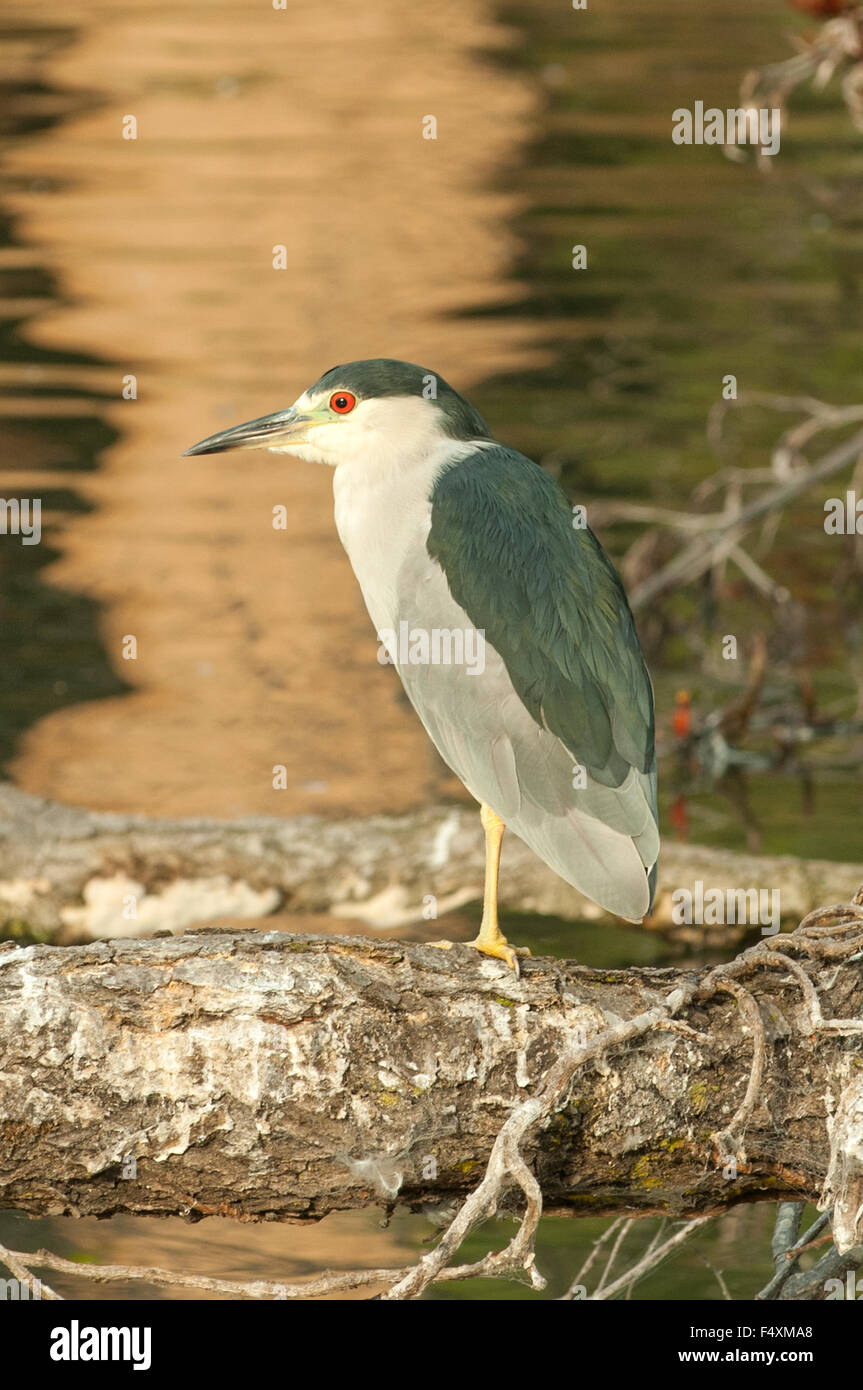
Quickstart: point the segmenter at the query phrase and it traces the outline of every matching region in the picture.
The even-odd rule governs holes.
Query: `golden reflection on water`
[[[514,293],[508,279],[516,249],[508,227],[518,199],[493,185],[529,138],[536,98],[494,60],[512,39],[479,0],[412,7],[408,22],[398,0],[291,7],[290,13],[244,3],[93,3],[76,6],[79,29],[41,67],[41,81],[84,105],[57,126],[16,143],[6,163],[19,239],[37,248],[56,279],[59,303],[44,303],[22,332],[27,341],[62,352],[91,354],[110,366],[40,369],[39,386],[105,391],[104,417],[118,435],[93,472],[66,478],[93,510],[59,520],[53,535],[60,556],[45,573],[48,583],[96,598],[107,659],[133,692],[56,710],[25,732],[10,770],[19,786],[70,803],[157,815],[399,810],[439,791],[445,775],[390,671],[377,664],[375,637],[333,526],[330,472],[261,453],[179,461],[183,448],[220,427],[282,407],[335,361],[387,354],[428,364],[464,388],[489,373],[536,358],[536,329],[523,319],[459,319],[462,307],[497,304]],[[15,413],[81,410],[81,399],[19,399]],[[39,25],[69,25],[65,7],[40,6]],[[273,765],[287,766],[287,792],[271,789]],[[137,377],[137,401],[120,399],[125,374]],[[436,115],[438,140],[422,139],[422,118]],[[272,508],[287,507],[287,530],[273,530]],[[272,269],[273,247],[286,247],[288,269]],[[137,660],[121,659],[125,636],[137,638]],[[121,138],[127,115],[137,118],[138,139]]]
[[[28,9],[21,9],[13,52],[21,77],[36,76],[67,118],[7,149],[4,179],[20,245],[5,256],[48,269],[57,297],[18,304],[24,342],[57,354],[49,365],[6,364],[2,383],[17,392],[4,406],[6,449],[17,461],[16,491],[72,486],[90,510],[48,517],[58,557],[42,574],[47,584],[97,599],[107,659],[132,692],[57,709],[27,729],[10,770],[18,786],[70,803],[156,815],[398,810],[439,791],[445,777],[391,670],[377,664],[377,644],[333,525],[330,472],[265,455],[179,460],[183,448],[214,429],[282,407],[334,362],[378,354],[419,360],[466,388],[489,373],[538,359],[534,327],[517,318],[459,319],[462,306],[491,306],[512,295],[514,195],[493,185],[530,136],[536,98],[520,80],[499,70],[492,56],[512,41],[481,0],[406,8],[396,0],[291,7],[289,14],[245,3],[78,3],[73,33],[66,6],[40,5],[38,25],[65,31],[47,53]],[[415,1243],[416,1218],[403,1218],[401,1235],[378,1229],[378,1215],[353,1213],[309,1229],[209,1221],[195,1233],[183,1222],[49,1223],[46,1243],[97,1252],[97,1258],[290,1279],[330,1265],[405,1263]],[[93,468],[72,468],[62,438],[35,436],[25,422],[92,414],[93,406],[117,435]],[[272,767],[287,765],[287,793],[271,790]],[[422,139],[422,117],[437,116],[438,140]],[[125,375],[137,377],[137,401],[120,398]],[[272,507],[287,507],[287,530],[272,529]],[[136,116],[138,140],[122,139],[123,117]],[[137,660],[120,657],[125,636],[137,637]],[[286,247],[288,269],[271,268],[276,245]],[[78,1296],[112,1295],[84,1285]]]

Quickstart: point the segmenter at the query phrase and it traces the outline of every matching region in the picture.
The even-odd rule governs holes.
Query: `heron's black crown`
[[[472,405],[451,387],[441,376],[418,365],[394,359],[379,358],[356,361],[329,369],[307,392],[311,395],[343,388],[354,394],[359,400],[389,396],[421,396],[440,409],[442,430],[455,440],[492,439],[488,425]]]

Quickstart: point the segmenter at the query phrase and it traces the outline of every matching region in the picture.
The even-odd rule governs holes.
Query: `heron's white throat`
[[[394,447],[389,440],[336,467],[333,479],[336,527],[352,565],[376,629],[395,627],[402,614],[406,596],[399,588],[399,575],[406,560],[424,552],[431,524],[431,496],[435,481],[444,469],[484,447],[491,447],[491,441],[456,441],[446,435],[436,426],[433,432],[418,432]]]

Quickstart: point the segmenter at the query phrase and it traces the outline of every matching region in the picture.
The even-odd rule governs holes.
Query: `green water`
[[[861,401],[861,289],[863,285],[863,144],[834,89],[794,92],[779,154],[767,177],[706,147],[679,149],[670,140],[670,112],[695,101],[732,107],[743,70],[790,56],[785,31],[812,27],[780,4],[720,3],[596,6],[587,18],[543,1],[506,11],[522,39],[513,61],[547,89],[545,131],[514,178],[529,194],[519,275],[519,311],[547,322],[552,364],[535,372],[486,383],[476,402],[518,448],[551,466],[577,501],[617,496],[682,508],[696,484],[717,469],[704,429],[727,372],[737,376],[739,390],[811,395],[839,405]],[[792,640],[770,605],[740,584],[715,607],[697,591],[678,594],[668,603],[673,626],[650,651],[660,732],[666,730],[675,688],[686,685],[705,714],[746,682],[720,670],[716,654],[722,634],[768,633],[769,681],[783,698],[806,670],[824,709],[850,717],[858,701],[860,576],[836,577],[848,545],[823,533],[823,501],[842,492],[844,480],[815,491],[788,510],[766,566],[806,609]],[[694,842],[808,857],[860,859],[863,800],[860,739],[816,747],[788,773],[759,773],[717,788],[678,774],[671,751],[659,762],[662,818],[676,789],[685,790]],[[760,1205],[730,1211],[635,1288],[633,1298],[723,1298],[715,1268],[721,1271],[732,1299],[750,1299],[773,1273],[768,1249],[773,1207]],[[434,1290],[432,1299],[559,1297],[607,1222],[542,1221],[537,1264],[550,1281],[545,1294],[488,1280]],[[637,932],[579,927],[577,953],[584,963],[612,965],[670,963],[669,949]],[[789,417],[753,408],[729,421],[735,465],[763,467]],[[506,930],[537,950],[572,950],[573,937],[560,925],[511,921]],[[462,1257],[475,1259],[510,1237],[511,1224],[493,1223],[468,1241]],[[637,532],[622,525],[602,535],[618,560]],[[630,1237],[634,1261],[657,1227],[649,1218]],[[588,247],[588,271],[570,268],[574,244]],[[835,441],[827,434],[815,458]]]
[[[791,95],[780,152],[762,175],[752,162],[733,164],[712,147],[677,147],[670,140],[671,112],[702,98],[707,105],[734,106],[743,71],[790,56],[787,33],[813,27],[779,3],[619,4],[573,15],[565,6],[543,1],[506,11],[521,40],[510,61],[546,93],[542,130],[524,167],[506,174],[527,196],[514,301],[518,311],[546,324],[550,366],[485,383],[476,400],[509,441],[553,470],[576,501],[618,497],[683,509],[694,487],[720,466],[707,444],[706,422],[726,374],[736,375],[739,391],[810,395],[838,405],[859,403],[863,269],[863,146],[833,85],[819,94],[804,85]],[[758,631],[768,639],[767,696],[793,702],[802,676],[811,678],[820,711],[849,718],[860,699],[863,572],[848,565],[851,539],[825,536],[823,501],[845,491],[851,469],[789,506],[772,548],[760,561],[793,596],[793,617],[780,611],[746,585],[734,568],[718,601],[696,583],[662,601],[661,623],[652,610],[638,617],[656,688],[663,826],[673,794],[685,792],[694,842],[813,857],[860,859],[862,737],[807,746],[795,767],[781,773],[750,773],[719,788],[676,774],[669,723],[676,688],[689,688],[697,718],[705,718],[744,686],[747,642]],[[727,420],[728,464],[764,468],[782,430],[799,417],[760,408],[742,410]],[[602,540],[620,562],[639,530],[621,524],[602,530]],[[721,637],[737,635],[741,657],[731,664],[720,660]],[[571,247],[587,247],[588,270],[571,269]],[[812,460],[844,435],[823,435]]]

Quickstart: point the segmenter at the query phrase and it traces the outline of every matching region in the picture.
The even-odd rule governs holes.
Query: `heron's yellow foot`
[[[526,947],[513,947],[498,929],[491,931],[485,931],[481,928],[479,935],[469,944],[483,954],[493,958],[503,960],[518,977],[520,973],[518,961],[518,956],[531,956],[531,951]]]
[[[519,976],[518,956],[531,956],[531,950],[526,947],[512,947],[500,933],[497,938],[489,936],[483,937],[481,932],[478,937],[467,944],[472,946],[482,953],[491,957],[502,960]],[[436,942],[426,943],[437,949],[452,950],[454,942],[446,940]]]

